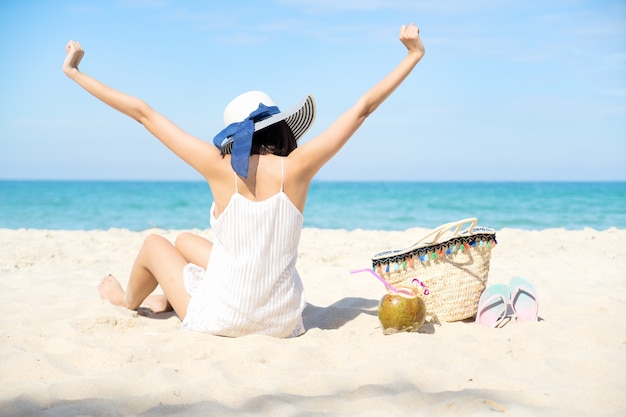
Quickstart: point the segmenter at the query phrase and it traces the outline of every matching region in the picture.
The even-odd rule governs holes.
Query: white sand
[[[82,415],[113,416],[131,415],[236,416],[256,413],[275,416],[339,415],[343,416],[484,415],[500,412],[514,416],[626,416],[626,230],[541,231],[499,230],[497,236],[499,244],[493,251],[489,283],[507,283],[509,278],[519,274],[532,280],[540,293],[540,323],[510,323],[500,329],[485,328],[466,321],[431,327],[430,332],[383,336],[376,314],[378,300],[385,292],[381,284],[368,274],[349,275],[350,269],[370,267],[370,256],[382,250],[407,246],[424,233],[423,228],[403,232],[341,231],[304,229],[298,266],[311,304],[304,313],[308,332],[297,339],[285,340],[259,336],[231,339],[179,330],[179,319],[171,315],[156,320],[100,302],[96,287],[102,275],[113,273],[123,281],[144,237],[153,231],[173,240],[178,233],[155,230],[139,233],[124,230],[88,231],[0,230],[0,416],[35,415],[57,416]],[[211,238],[211,230],[198,232]]]

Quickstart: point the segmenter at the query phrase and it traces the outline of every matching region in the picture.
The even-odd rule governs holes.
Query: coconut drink
[[[384,334],[391,334],[399,332],[415,332],[419,330],[425,322],[426,314],[426,309],[424,301],[418,295],[417,290],[410,288],[399,288],[394,291],[391,290],[381,298],[378,309],[378,316],[382,326]]]
[[[387,287],[388,293],[381,298],[378,309],[378,317],[383,328],[383,334],[391,334],[401,332],[416,332],[421,328],[425,321],[426,317],[426,307],[424,301],[418,296],[418,292],[416,288],[412,288],[402,287],[396,288],[389,283],[372,269],[360,269],[351,271],[351,273],[369,272]],[[419,285],[424,288],[424,295],[428,295],[429,291],[425,284],[420,281],[416,278],[412,282]]]

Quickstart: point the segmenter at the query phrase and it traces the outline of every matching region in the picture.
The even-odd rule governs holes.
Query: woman
[[[208,181],[214,200],[211,210],[211,222],[215,243],[188,233],[181,234],[174,245],[159,235],[147,236],[133,265],[126,291],[113,276],[104,277],[99,286],[101,296],[113,304],[135,310],[144,304],[159,312],[172,308],[183,322],[182,328],[232,337],[258,333],[279,337],[293,337],[303,333],[302,314],[305,304],[302,284],[295,267],[307,193],[314,175],[336,154],[367,118],[405,79],[425,54],[417,26],[411,24],[400,28],[400,39],[409,52],[395,69],[363,96],[320,135],[297,148],[296,141],[308,129],[314,118],[314,102],[310,95],[288,112],[280,112],[268,96],[260,92],[249,92],[238,97],[227,106],[224,116],[228,126],[216,136],[212,144],[188,134],[143,101],[106,86],[77,68],[85,52],[76,41],[69,41],[66,47],[67,55],[63,65],[64,73],[99,100],[136,120],[178,156],[198,171]],[[150,295],[158,285],[162,286],[163,296]]]

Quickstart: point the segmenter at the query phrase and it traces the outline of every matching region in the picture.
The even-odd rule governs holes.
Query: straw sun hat
[[[238,96],[226,106],[223,117],[226,128],[215,137],[214,144],[220,148],[223,153],[231,153],[233,142],[238,125],[247,120],[262,107],[271,111],[265,112],[258,117],[253,118],[255,132],[283,120],[287,123],[293,133],[296,140],[300,139],[313,124],[316,113],[315,101],[312,95],[308,95],[299,101],[288,110],[281,112],[270,97],[262,91],[249,91]],[[231,127],[230,131],[226,131]]]
[[[259,91],[250,91],[237,97],[228,104],[224,112],[224,120],[226,127],[214,137],[213,142],[215,146],[219,148],[222,154],[231,153],[231,165],[234,171],[243,178],[247,178],[252,141],[254,132],[284,120],[292,131],[297,141],[311,126],[315,117],[315,103],[311,94],[307,96],[287,111],[281,112],[268,95]]]

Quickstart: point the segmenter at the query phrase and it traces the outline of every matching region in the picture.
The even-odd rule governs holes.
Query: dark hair
[[[297,142],[291,129],[285,121],[283,120],[253,133],[251,155],[257,154],[261,155],[270,154],[281,156],[288,156],[293,150],[297,148]]]

